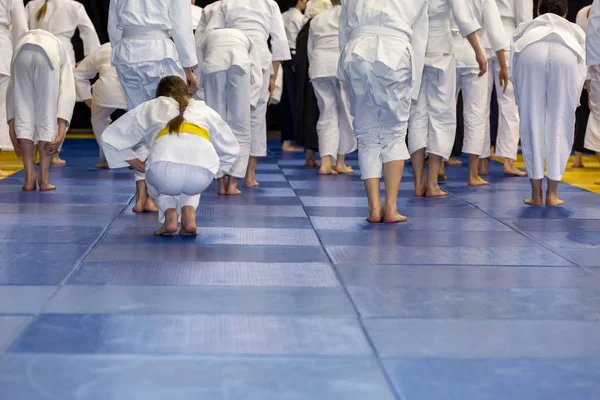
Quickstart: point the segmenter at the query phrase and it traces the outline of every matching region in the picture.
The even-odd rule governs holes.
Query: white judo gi
[[[72,64],[68,52],[57,37],[44,30],[33,30],[23,34],[15,46],[11,69],[11,74],[7,97],[7,117],[8,121],[15,119],[15,129],[17,138],[38,141],[52,142],[56,138],[58,128],[57,118],[63,119],[69,123],[72,117],[76,98]]]
[[[310,26],[308,42],[309,75],[317,100],[320,112],[317,129],[320,157],[330,156],[335,160],[338,154],[346,155],[357,149],[357,141],[353,133],[349,101],[346,91],[337,77],[337,69],[340,56],[340,49],[339,40],[341,5],[319,14],[313,19]]]
[[[206,6],[202,11],[202,14],[200,19],[195,27],[195,31],[194,35],[196,48],[200,46],[202,40],[208,24],[221,5],[221,1],[217,1]]]
[[[295,6],[282,13],[282,17],[287,38],[288,42],[289,48],[294,52],[296,48],[296,40],[298,35],[302,28],[303,24],[304,14],[298,9]]]
[[[584,14],[587,21],[586,54],[586,63],[588,66],[588,78],[590,82],[591,93],[589,93],[591,106],[591,113],[588,122],[584,145],[585,148],[596,152],[600,152],[600,2],[595,0],[589,11],[589,20],[587,12]]]
[[[206,33],[198,49],[198,57],[199,65],[196,74],[199,80],[199,93],[194,96],[203,99],[207,105],[219,113],[232,130],[240,146],[240,152],[238,158],[228,174],[238,178],[245,178],[251,147],[251,108],[255,107],[260,99],[263,85],[262,63],[251,39],[241,31],[236,29],[217,29]],[[226,171],[220,171],[218,178],[223,176]]]
[[[197,26],[201,19],[203,11],[202,7],[197,6],[193,4],[191,6],[191,14],[192,28],[196,29],[194,28]]]
[[[51,33],[61,40],[62,44],[69,53],[72,65],[76,62],[74,49],[71,40],[78,28],[84,47],[84,55],[87,56],[100,47],[100,42],[96,30],[87,13],[84,6],[79,2],[71,0],[51,0],[47,1],[48,7],[45,17],[38,22],[36,18],[38,12],[47,0],[33,0],[27,3],[26,10],[30,29],[42,29]]]
[[[222,0],[221,5],[208,24],[206,31],[218,28],[229,28],[238,29],[245,33],[254,42],[261,60],[263,75],[263,85],[260,99],[251,114],[252,126],[252,138],[250,156],[257,157],[267,156],[267,149],[266,114],[269,97],[269,91],[270,77],[273,73],[272,61],[283,61],[291,59],[291,55],[279,7],[274,0]],[[269,50],[268,42],[269,36],[271,49]]]
[[[457,95],[462,90],[464,109],[463,113],[464,121],[464,130],[463,153],[481,156],[486,142],[486,127],[490,118],[486,113],[486,100],[488,96],[488,86],[489,80],[487,76],[479,77],[479,68],[474,51],[466,38],[461,37],[455,22],[453,21],[452,31],[457,64],[457,82],[456,91]],[[495,0],[468,0],[477,21],[483,28],[477,35],[480,43],[484,43],[487,39],[494,54],[501,50],[510,51],[510,39],[505,33],[501,18]],[[488,136],[487,150],[489,154],[489,138]]]
[[[3,54],[0,58],[0,150],[14,150],[10,140],[6,114],[6,101],[8,88],[10,79],[11,61],[13,54],[13,48],[16,41],[28,30],[25,11],[22,0],[2,0],[0,3],[0,54]],[[12,25],[12,32],[10,28]]]
[[[521,24],[514,35],[511,54],[512,62],[511,79],[513,83],[520,116],[520,131],[523,155],[528,175],[532,179],[543,179],[545,162],[548,178],[555,181],[561,181],[570,155],[574,139],[575,113],[586,76],[585,57],[585,34],[578,26],[555,14],[545,14],[532,21]]]
[[[146,162],[148,192],[155,200],[160,210],[159,221],[164,223],[164,213],[167,209],[176,208],[179,215],[182,207],[191,206],[197,208],[202,193],[210,184],[219,170],[229,171],[239,152],[239,146],[231,130],[218,114],[202,101],[192,99],[184,113],[185,122],[180,133],[169,134],[165,129],[169,121],[180,114],[178,102],[168,97],[161,97],[142,104],[126,114],[110,126],[105,132],[103,138],[103,147],[110,168],[119,168],[128,166],[127,161],[139,158],[140,154],[135,151],[142,144],[149,149],[149,156]]]
[[[108,31],[113,50],[112,60],[127,98],[128,109],[132,109],[144,102],[154,98],[159,81],[165,76],[178,76],[185,80],[184,67],[194,67],[197,63],[191,19],[189,8],[190,4],[188,0],[111,0],[109,14]],[[144,180],[144,174],[135,171],[135,181]],[[138,149],[141,155],[143,149]]]
[[[106,43],[99,48],[79,63],[74,72],[78,94],[83,100],[91,100],[91,123],[94,134],[100,148],[100,158],[104,159],[101,142],[101,135],[111,122],[110,116],[117,110],[127,110],[127,101],[122,87],[119,81],[116,70],[111,63],[112,51],[112,47],[110,43]],[[90,80],[96,77],[99,74],[98,80],[91,87]]]
[[[491,109],[491,97],[495,85],[498,104],[499,120],[495,151],[496,156],[513,160],[517,158],[519,138],[519,115],[512,83],[508,85],[505,93],[499,81],[500,66],[496,54],[489,41],[485,42],[488,60],[488,96],[485,102],[486,110],[486,135],[482,154],[482,158],[489,158],[491,133],[490,119]],[[533,20],[533,0],[496,0],[506,35],[511,39],[519,24]],[[510,55],[507,50],[506,58],[510,69]]]
[[[427,0],[349,0],[343,2],[340,20],[340,47],[342,51],[339,63],[338,78],[343,80],[349,96],[355,134],[358,140],[359,160],[362,179],[380,178],[382,174],[382,164],[410,158],[405,143],[411,100],[418,97],[424,62],[428,33]]]
[[[426,152],[440,156],[445,160],[450,157],[456,132],[456,59],[454,53],[451,26],[451,19],[453,15],[460,34],[465,37],[477,31],[481,28],[474,16],[467,0],[430,0],[428,9],[429,17],[429,35],[425,60],[425,66],[423,74],[419,98],[412,108],[409,124],[409,132],[408,143],[411,154],[425,147]]]

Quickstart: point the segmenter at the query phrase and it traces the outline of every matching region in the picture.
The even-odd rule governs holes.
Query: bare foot
[[[593,183],[596,185],[600,185],[600,180],[597,181]]]
[[[438,182],[444,182],[448,180],[447,176],[445,174],[443,175],[438,175]]]
[[[144,200],[142,199],[137,199],[135,204],[132,210],[135,213],[143,213],[144,211]]]
[[[444,197],[448,195],[449,194],[441,190],[439,186],[435,185],[437,186],[435,187],[428,186],[427,188],[426,197]]]
[[[236,187],[230,187],[226,190],[225,195],[233,196],[240,195],[243,193]]]
[[[547,196],[546,199],[546,206],[550,207],[554,207],[561,206],[565,204],[563,200],[561,200],[554,196]]]
[[[450,157],[447,162],[447,165],[450,166],[462,166],[463,164],[464,163],[455,157]]]
[[[318,175],[338,175],[338,172],[331,167],[327,168],[321,166],[318,173],[320,174]]]
[[[487,176],[489,173],[489,163],[487,159],[482,159],[479,164],[479,168],[478,172],[480,176]]]
[[[165,220],[162,226],[154,232],[154,236],[171,236],[177,231],[178,227],[178,217],[177,213],[175,209],[168,209],[165,213]]]
[[[100,169],[109,169],[109,166],[106,160],[102,162],[95,165],[95,168]]]
[[[62,165],[66,165],[66,161],[61,159],[58,153],[55,153],[52,157],[51,164],[54,165],[60,166]]]
[[[476,187],[481,186],[485,186],[489,185],[489,182],[486,181],[482,178],[478,176],[477,179],[469,179],[468,184],[468,186]]]
[[[579,161],[580,162],[575,161],[571,166],[571,167],[576,169],[585,168],[584,164],[583,163]]]
[[[424,182],[418,182],[420,183],[415,182],[415,187],[414,196],[417,197],[422,197],[426,196],[427,190],[427,186],[425,180],[422,181]]]
[[[317,162],[315,160],[311,160],[307,159],[304,166],[308,168],[317,168],[318,166]]]
[[[179,232],[179,236],[197,236],[198,234],[195,211],[193,207],[187,206],[183,207],[181,220],[182,226]]]
[[[218,191],[218,195],[226,195],[227,193],[227,186],[228,184],[227,179],[226,177],[222,177],[217,180]]]
[[[384,213],[384,217],[383,219],[385,223],[402,223],[407,221],[407,217],[401,215],[396,211],[388,213]]]
[[[148,197],[144,203],[143,212],[148,213],[155,213],[159,211],[157,206],[154,200],[150,197]]]
[[[524,204],[532,206],[541,206],[543,205],[541,197],[539,198],[532,198],[534,197],[524,200]]]
[[[282,147],[282,152],[286,152],[299,153],[304,152],[304,149],[299,147],[294,146],[290,144],[284,144]]]
[[[369,216],[366,219],[367,222],[372,223],[381,223],[383,220],[384,215],[383,214],[383,210],[381,209],[374,209],[369,212]]]
[[[56,188],[55,186],[48,183],[39,183],[39,191],[41,192],[52,191],[56,190]]]
[[[352,167],[346,165],[342,165],[340,166],[336,165],[335,170],[337,173],[342,174],[350,174],[354,173],[354,171]]]
[[[245,182],[245,186],[249,188],[259,187],[259,183],[254,179],[250,180],[246,179]]]
[[[522,177],[526,177],[528,173],[519,169],[513,165],[504,165],[503,170],[504,175]]]
[[[22,186],[22,190],[25,192],[31,192],[36,190],[36,184],[35,180],[32,182],[27,182]]]

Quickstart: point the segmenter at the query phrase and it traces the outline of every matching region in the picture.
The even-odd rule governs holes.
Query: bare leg
[[[427,180],[427,190],[426,197],[438,197],[447,196],[447,193],[441,190],[438,183],[438,175],[442,162],[442,157],[434,154],[430,154],[429,157],[428,173]]]
[[[146,212],[151,213],[158,212],[158,208],[155,203],[153,199],[148,195],[146,181],[144,180],[136,181],[136,203],[132,211],[137,213]]]
[[[374,223],[378,223],[382,222],[383,218],[383,210],[381,202],[380,191],[380,178],[371,178],[363,181],[367,193],[368,201],[369,215],[366,220],[367,222]]]
[[[102,162],[95,165],[95,168],[100,169],[109,169],[109,166],[106,160],[102,161]]]
[[[411,156],[411,161],[415,178],[415,182],[414,183],[415,187],[414,196],[420,197],[425,196],[427,188],[426,182],[425,169],[425,150],[424,148],[414,152]]]
[[[490,183],[481,178],[478,171],[479,167],[479,156],[474,154],[468,154],[469,174],[468,186],[481,186],[488,185]]]
[[[284,140],[282,144],[282,151],[285,152],[297,152],[295,153],[303,152],[303,149],[299,147],[297,147],[291,144],[291,140]]]
[[[384,222],[389,223],[399,223],[404,222],[408,219],[398,213],[397,204],[397,199],[404,168],[404,161],[401,160],[389,162],[384,164],[385,199],[384,206]]]
[[[178,217],[177,210],[173,208],[165,210],[165,221],[163,225],[159,229],[154,232],[154,235],[159,236],[172,236],[173,233],[177,232],[178,224]]]
[[[218,190],[218,195],[226,195],[227,193],[228,181],[228,177],[226,176],[222,176],[224,177],[218,178],[217,182]]]
[[[445,174],[445,166],[444,162],[441,162],[439,168],[437,181],[440,182],[444,182],[448,180],[447,176]]]
[[[574,160],[572,164],[572,168],[584,168],[583,162],[582,160],[583,154],[582,152],[578,152],[576,151],[575,153]]]
[[[228,183],[226,190],[226,194],[229,195],[240,195],[242,192],[238,189],[237,178],[232,176],[229,176]]]
[[[245,179],[245,186],[250,188],[259,186],[259,184],[256,180],[256,169],[258,158],[250,155],[249,159],[247,171]]]
[[[56,190],[56,187],[49,183],[49,170],[52,160],[53,155],[48,155],[45,150],[45,147],[48,142],[39,141],[40,155],[40,169],[38,179],[39,191],[49,191]]]
[[[331,157],[329,156],[323,156],[321,159],[321,166],[318,173],[321,175],[337,175],[338,173],[333,167],[331,161]]]
[[[558,193],[559,181],[555,181],[550,179],[548,179],[548,189],[546,195],[546,206],[559,206],[564,205],[564,201],[560,200],[558,197]]]
[[[479,160],[479,175],[482,176],[487,176],[489,173],[489,159],[485,158]]]
[[[190,206],[186,206],[182,208],[182,227],[179,233],[182,236],[197,236],[198,234],[196,218],[195,209]]]
[[[542,187],[543,179],[530,179],[531,182],[532,192],[531,198],[525,200],[524,202],[526,205],[537,206],[543,206],[543,189]]]
[[[316,159],[316,155],[314,150],[307,149],[305,155],[305,167],[312,168],[316,168],[317,166]]]
[[[514,161],[510,159],[505,158],[504,161],[503,173],[506,175],[512,176],[525,177],[527,176],[527,172],[521,170],[514,166]]]
[[[463,164],[464,163],[457,158],[455,157],[450,157],[447,163],[448,166],[462,166]]]
[[[35,158],[36,153],[34,142],[30,140],[24,139],[19,139],[19,141],[23,150],[23,157],[22,159],[25,171],[25,179],[24,184],[22,188],[23,191],[34,191],[36,188]]]
[[[338,154],[337,163],[336,161],[335,169],[338,173],[343,174],[350,174],[354,172],[353,168],[345,164],[345,155],[341,154]]]
[[[60,156],[58,152],[54,154],[53,154],[51,158],[51,164],[60,166],[62,165],[66,165],[66,161],[60,158]]]

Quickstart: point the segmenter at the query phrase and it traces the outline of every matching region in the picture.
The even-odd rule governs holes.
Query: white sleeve
[[[193,29],[191,19],[190,4],[190,0],[172,0],[172,9],[171,13],[172,23],[172,36],[178,52],[180,64],[184,67],[193,67],[198,64],[196,54],[195,42],[193,33]]]
[[[198,100],[204,100],[203,72],[204,54],[206,48],[206,44],[205,46],[207,36],[204,36],[204,38],[198,45],[196,54],[198,63],[194,73],[196,74],[198,86],[197,89],[193,94],[193,97]]]
[[[210,127],[210,140],[214,147],[220,159],[220,170],[226,172],[230,171],[240,152],[240,147],[230,127],[216,112],[209,108],[211,114],[207,121]]]
[[[495,53],[501,50],[506,50],[510,49],[510,41],[503,26],[500,14],[495,0],[486,1],[482,11],[483,15],[483,26],[486,33],[492,49]]]
[[[451,8],[456,24],[458,26],[461,36],[466,37],[482,28],[481,27],[474,16],[470,3],[466,0],[449,0],[449,4]]]
[[[600,1],[594,1],[588,20],[586,44],[586,61],[587,65],[600,65]]]
[[[214,12],[210,19],[206,22],[206,26],[204,30],[204,35],[208,34],[211,30],[226,28],[226,24],[225,11],[222,5],[216,10]]]
[[[9,83],[7,90],[6,105],[6,117],[7,122],[11,121],[11,120],[15,119],[14,95],[14,74],[10,74]]]
[[[94,52],[79,63],[74,72],[75,82],[77,93],[82,100],[88,100],[92,99],[91,85],[90,81],[99,73],[99,69],[97,65],[97,52]]]
[[[15,43],[24,33],[28,31],[28,27],[26,14],[25,9],[21,0],[14,0],[11,11],[11,15],[12,33]]]
[[[107,26],[108,31],[109,39],[113,48],[115,48],[121,39],[122,35],[122,31],[118,27],[118,17],[116,7],[116,0],[110,0],[108,22],[108,28]]]
[[[76,102],[76,95],[75,80],[73,74],[73,66],[71,63],[70,57],[66,50],[62,47],[63,56],[61,57],[63,61],[60,68],[59,85],[59,92],[57,108],[57,118],[65,120],[69,125],[72,118],[74,109]]]
[[[315,25],[315,21],[314,18],[310,25],[309,32],[307,46],[307,53],[309,64],[313,64],[313,56],[315,41],[314,32],[313,30]]]
[[[84,6],[80,4],[77,4],[77,13],[78,27],[82,41],[84,46],[84,55],[86,56],[92,53],[101,46],[100,42],[96,31],[94,26],[87,13]]]
[[[195,35],[194,33],[196,49],[200,46],[200,45],[205,34],[208,22],[208,14],[206,9],[204,9],[202,15],[198,24],[195,30]]]
[[[250,43],[249,55],[250,59],[251,91],[251,97],[250,102],[252,107],[256,107],[261,97],[263,86],[264,81],[263,74],[262,65],[259,54],[254,44],[250,38],[247,39]]]
[[[523,22],[527,22],[533,20],[533,11],[534,7],[533,0],[516,0],[515,3],[515,11],[517,26]]]
[[[271,15],[272,13],[272,22],[270,30],[272,57],[273,61],[285,61],[291,59],[291,54],[286,34],[282,17],[277,4],[273,1]]]
[[[340,16],[339,42],[340,50],[343,50],[348,41],[347,23],[348,19],[347,18],[347,4],[348,3],[344,2],[342,4],[342,8]]]
[[[428,4],[424,3],[413,26],[413,35],[411,39],[411,46],[413,50],[413,63],[415,70],[413,73],[414,78],[412,94],[412,99],[417,100],[419,96],[424,68],[426,51],[428,41],[429,31]]]

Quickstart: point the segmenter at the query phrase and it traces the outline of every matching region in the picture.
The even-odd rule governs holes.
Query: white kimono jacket
[[[198,48],[204,36],[205,31],[208,24],[218,9],[221,5],[221,1],[217,1],[210,4],[203,9],[201,17],[196,26],[195,33],[195,42],[196,48]]]
[[[288,41],[289,49],[296,50],[296,40],[299,33],[302,28],[304,15],[300,10],[295,7],[291,7],[291,8],[282,14],[283,21],[286,34]]]
[[[600,1],[594,1],[589,17],[587,27],[586,50],[586,64],[589,66],[600,65]]]
[[[80,35],[84,45],[84,55],[87,56],[100,47],[100,42],[96,30],[87,13],[84,6],[79,2],[71,0],[49,0],[47,13],[41,21],[36,21],[36,15],[45,2],[45,0],[33,0],[27,3],[26,10],[30,29],[42,29],[48,31],[60,39],[63,45],[69,54],[73,65],[75,62],[75,54],[71,40],[75,33],[75,29],[79,29]]]
[[[22,0],[5,0],[0,3],[0,55],[0,75],[10,75],[10,67],[13,51],[14,44],[28,29],[25,11]],[[12,25],[12,33],[10,28]]]
[[[78,94],[83,100],[87,100],[91,99],[95,105],[108,108],[123,109],[127,109],[127,103],[124,91],[118,78],[116,70],[111,64],[112,48],[110,43],[106,43],[98,49],[80,62],[74,72]],[[93,92],[89,81],[98,75],[100,76],[93,86]]]
[[[341,6],[334,6],[333,8],[318,15],[311,21],[308,40],[309,78],[314,79],[324,77],[332,77],[336,76],[340,52],[339,39]]]
[[[13,61],[19,53],[22,47],[28,44],[39,46],[46,54],[54,70],[58,71],[59,81],[59,94],[57,104],[57,111],[56,118],[65,120],[70,123],[76,101],[76,94],[73,73],[73,66],[68,52],[64,47],[61,40],[45,30],[32,30],[22,35],[16,44],[13,56]],[[7,120],[9,121],[15,118],[15,109],[13,93],[14,91],[14,78],[11,70],[11,79],[8,90],[7,99]]]
[[[534,7],[533,0],[495,0],[501,17],[504,19],[513,20],[515,28],[521,24],[521,23],[531,21],[533,18],[533,9]]]
[[[158,140],[156,138],[160,131],[167,126],[168,122],[179,114],[179,105],[175,100],[169,97],[161,97],[142,104],[120,118],[107,128],[102,137],[103,148],[107,161],[111,168],[121,168],[129,165],[126,161],[138,158],[133,148],[145,147],[149,149],[148,165],[154,162],[168,162],[205,168],[215,174],[220,170],[229,171],[236,159],[239,152],[239,146],[230,128],[215,111],[210,108],[202,101],[191,99],[189,104],[184,114],[185,121],[196,125],[206,130],[210,136],[210,141],[202,137],[182,132],[177,139],[184,140],[172,140],[168,135]]]
[[[191,7],[191,11],[192,27],[195,28],[201,20],[203,8],[192,4]]]

